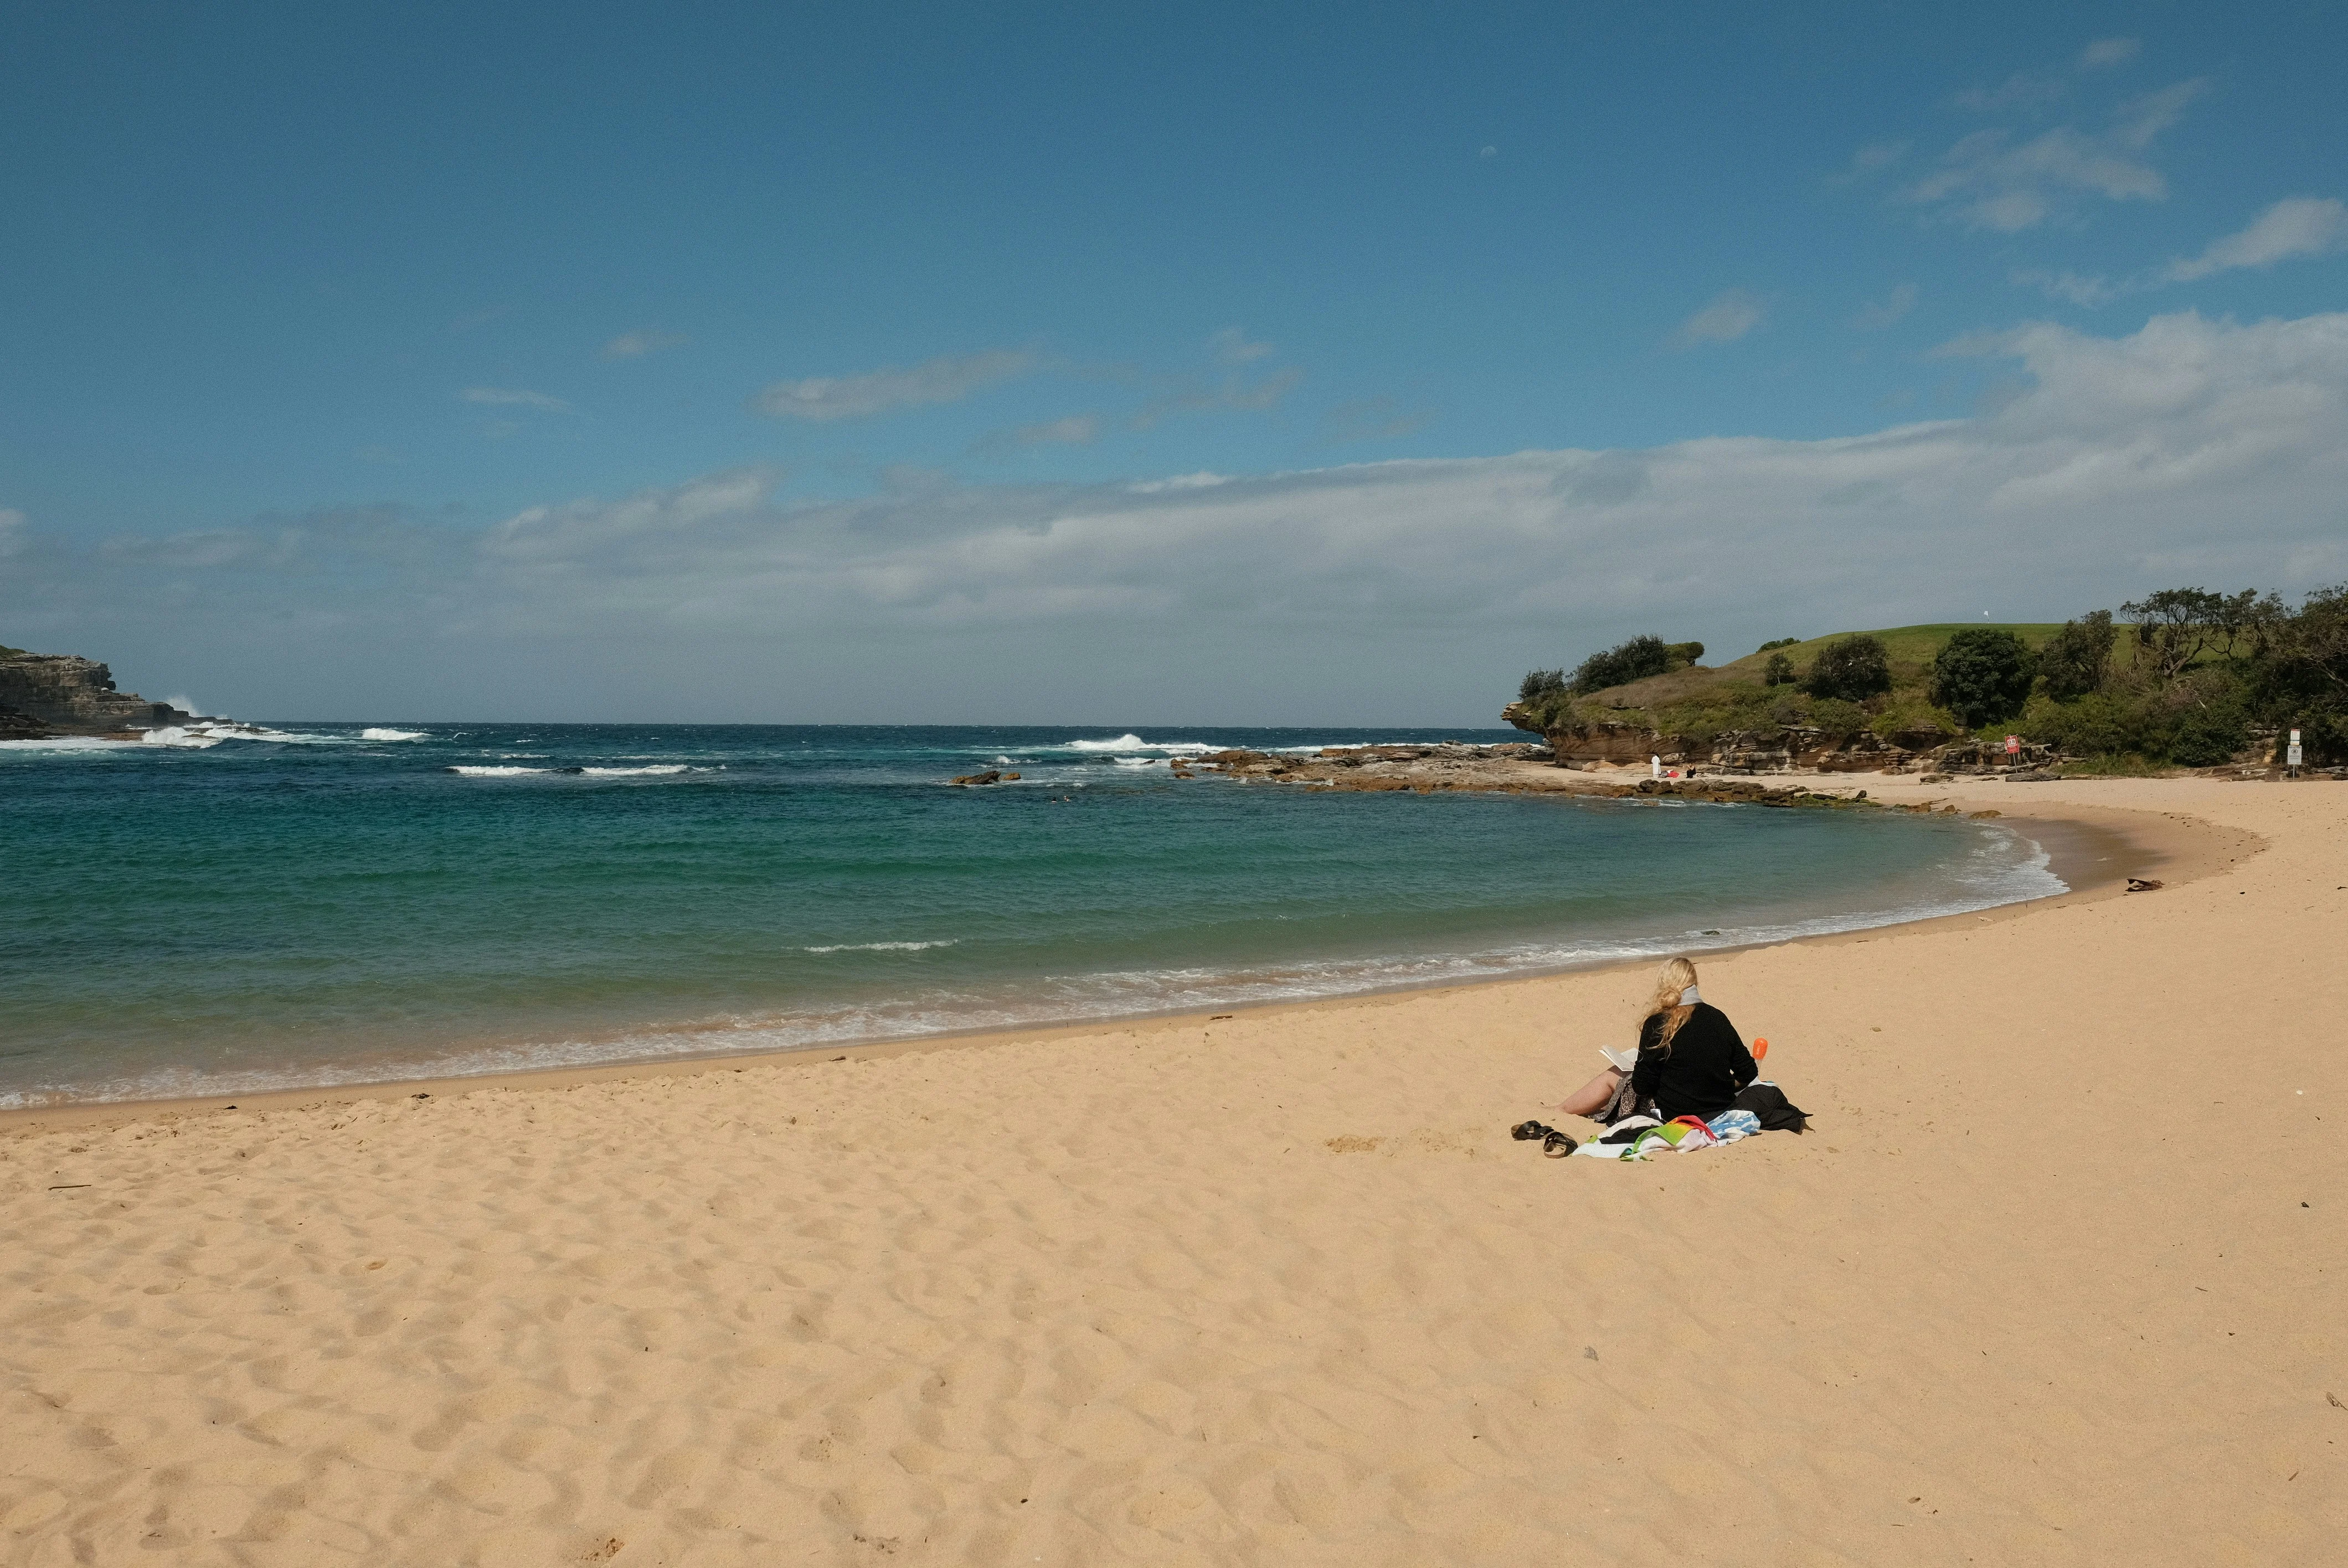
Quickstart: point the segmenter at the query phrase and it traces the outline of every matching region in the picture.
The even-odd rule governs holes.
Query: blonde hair
[[[1683,956],[1667,959],[1658,975],[1654,990],[1643,1013],[1642,1022],[1659,1014],[1663,1020],[1653,1049],[1667,1054],[1673,1038],[1694,1012],[1694,1004],[1683,1005],[1680,999],[1685,990],[1697,985],[1697,974],[1692,963]]]

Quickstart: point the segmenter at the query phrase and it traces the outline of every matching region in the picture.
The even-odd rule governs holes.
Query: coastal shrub
[[[1573,694],[1585,695],[1669,671],[1673,666],[1672,647],[1654,635],[1640,635],[1611,649],[1588,656],[1575,671],[1570,685]]]
[[[1801,640],[1797,638],[1779,638],[1762,642],[1756,652],[1767,652],[1797,645]]]
[[[1668,651],[1673,670],[1694,666],[1704,655],[1706,647],[1700,641],[1692,641],[1669,645]]]
[[[1830,643],[1817,655],[1802,682],[1803,689],[1815,698],[1857,702],[1890,691],[1892,685],[1888,651],[1880,639],[1859,633]]]
[[[2274,625],[2265,654],[2254,668],[2254,694],[2259,713],[2278,727],[2278,761],[2291,728],[2301,729],[2306,761],[2317,764],[2348,763],[2348,582],[2310,594],[2298,612]]]
[[[1869,713],[1856,702],[1836,698],[1822,698],[1812,702],[1809,710],[1809,723],[1831,738],[1839,741],[1861,733],[1869,728]]]
[[[1763,678],[1765,685],[1774,687],[1792,684],[1796,678],[1796,669],[1791,658],[1782,651],[1773,652],[1765,665]]]
[[[2009,630],[1975,627],[1959,630],[1939,651],[1932,661],[1931,690],[1933,701],[1955,715],[1968,729],[2002,722],[2023,711],[2036,673],[2036,658],[2020,638]]]
[[[1900,735],[1952,737],[1963,730],[1954,716],[1921,697],[1911,694],[1895,698],[1876,713],[1868,726],[1874,733],[1888,740]]]
[[[2213,766],[2228,762],[2248,746],[2250,735],[2250,692],[2240,677],[2229,668],[2214,667],[2191,672],[2158,693],[2153,704],[2167,714],[2168,755],[2172,762],[2185,766]]]
[[[2074,699],[2102,689],[2107,677],[2116,632],[2110,611],[2100,610],[2067,622],[2039,651],[2040,682],[2047,696],[2059,701]]]
[[[2062,704],[2043,697],[2031,701],[2015,726],[2017,733],[2075,757],[2121,756],[2158,759],[2167,757],[2174,726],[2164,722],[2142,695],[2106,691]]]
[[[1519,698],[1529,727],[1540,731],[1560,727],[1571,722],[1573,713],[1570,697],[1562,669],[1529,671],[1520,683]]]

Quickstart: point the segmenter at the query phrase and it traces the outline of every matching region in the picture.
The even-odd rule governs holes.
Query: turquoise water
[[[259,738],[0,743],[0,1105],[183,1095],[796,1047],[983,1027],[1219,1006],[1547,969],[1887,922],[2058,891],[2037,847],[2002,825],[1882,814],[1455,794],[1358,794],[1170,776],[1164,762],[1183,750],[1516,736],[1469,732],[721,727],[289,723]],[[951,774],[1014,765],[1023,782],[981,791],[942,787]]]

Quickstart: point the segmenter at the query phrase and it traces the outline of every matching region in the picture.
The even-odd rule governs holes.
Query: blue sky
[[[714,718],[1480,722],[1518,672],[1645,629],[1715,643],[1926,618],[2058,618],[2177,579],[2300,589],[2348,576],[2339,469],[2348,277],[2348,21],[2340,6],[1264,7],[187,6],[26,7],[0,67],[0,641],[108,657],[129,682],[250,713]]]

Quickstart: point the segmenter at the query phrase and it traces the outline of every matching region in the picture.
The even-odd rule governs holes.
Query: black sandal
[[[1528,1121],[1511,1128],[1512,1138],[1520,1141],[1540,1140],[1543,1145],[1542,1152],[1547,1157],[1557,1158],[1571,1154],[1578,1146],[1576,1139],[1537,1121]]]

